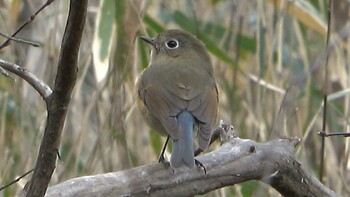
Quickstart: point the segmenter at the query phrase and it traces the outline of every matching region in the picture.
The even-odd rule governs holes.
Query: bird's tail
[[[193,145],[193,131],[195,120],[191,113],[187,112],[188,111],[184,111],[179,114],[177,118],[178,130],[178,139],[174,140],[173,141],[172,153],[170,161],[171,166],[174,167],[178,167],[184,164],[185,165],[189,167],[193,167],[195,162],[194,156]]]

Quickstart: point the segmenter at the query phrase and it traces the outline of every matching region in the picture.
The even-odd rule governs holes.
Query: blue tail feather
[[[173,146],[172,153],[170,161],[172,167],[178,167],[182,165],[185,165],[189,167],[193,167],[195,163],[193,147],[193,129],[195,122],[195,120],[191,113],[190,113],[186,111],[182,111],[177,117],[178,131],[176,132],[179,132],[178,139],[174,140],[173,141]]]

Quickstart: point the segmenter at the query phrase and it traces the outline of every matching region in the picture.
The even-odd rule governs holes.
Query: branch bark
[[[92,196],[144,196],[148,195],[155,196],[192,196],[196,194],[203,194],[219,188],[232,185],[250,180],[260,180],[270,185],[284,196],[311,196],[338,196],[333,192],[308,173],[302,169],[302,166],[295,160],[294,155],[295,146],[299,143],[300,139],[280,139],[261,144],[251,140],[246,140],[237,138],[233,138],[226,142],[218,149],[196,158],[206,166],[207,174],[205,174],[203,169],[196,167],[192,169],[185,167],[178,168],[174,170],[167,165],[159,163],[142,166],[123,171],[75,178],[49,188],[47,192],[47,197],[66,196],[64,197],[74,196],[78,197],[83,196],[87,197]]]
[[[7,70],[19,76],[29,83],[43,98],[45,101],[52,92],[51,88],[44,82],[32,73],[18,65],[11,63],[5,61],[0,59],[0,69],[2,68]],[[9,74],[5,75],[9,77]]]
[[[71,0],[70,3],[69,13],[66,27],[62,42],[57,74],[53,93],[48,97],[46,101],[48,113],[47,122],[44,135],[41,144],[34,172],[28,191],[27,196],[44,196],[54,170],[57,157],[58,149],[60,142],[60,138],[72,92],[76,79],[78,67],[77,66],[79,50],[82,35],[86,18],[87,6],[87,0]]]

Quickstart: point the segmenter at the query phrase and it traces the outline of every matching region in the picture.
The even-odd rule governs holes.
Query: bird
[[[155,38],[139,37],[144,41],[152,46],[149,64],[142,72],[136,83],[137,95],[137,105],[147,124],[161,135],[170,137],[173,143],[170,164],[173,169],[184,165],[191,168],[198,162],[194,157],[193,137],[198,137],[198,147],[203,150],[208,147],[213,129],[216,124],[219,108],[219,94],[217,84],[214,77],[214,71],[209,54],[202,42],[189,33],[178,29],[172,29],[159,33]]]

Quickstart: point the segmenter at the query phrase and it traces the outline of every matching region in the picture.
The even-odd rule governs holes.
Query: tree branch
[[[43,98],[45,100],[52,92],[51,88],[44,82],[33,74],[24,68],[23,68],[18,65],[11,63],[5,61],[0,59],[0,69],[2,68],[15,74],[22,78],[30,84]],[[4,75],[8,77],[9,77],[9,74]]]
[[[71,0],[67,23],[62,43],[60,56],[58,65],[58,69],[53,93],[46,99],[48,114],[47,123],[38,156],[33,176],[31,180],[27,195],[28,196],[44,196],[54,170],[57,157],[58,148],[60,144],[60,138],[72,92],[74,86],[76,81],[77,71],[78,70],[77,63],[80,44],[86,18],[87,6],[87,0]]]
[[[178,168],[174,171],[167,165],[159,163],[142,166],[123,171],[75,178],[49,188],[47,193],[47,197],[66,196],[64,197],[74,196],[78,197],[83,196],[87,197],[92,196],[143,196],[147,195],[156,196],[192,196],[196,194],[203,194],[219,188],[232,185],[250,180],[260,180],[270,185],[285,196],[311,196],[337,196],[335,193],[323,185],[319,181],[303,170],[301,165],[295,160],[294,155],[295,146],[299,143],[300,139],[285,139],[275,140],[262,144],[249,140],[234,138],[226,142],[218,149],[196,158],[203,163],[207,170],[205,175],[203,169],[196,167],[192,169],[185,167]]]

